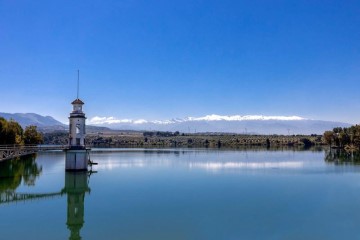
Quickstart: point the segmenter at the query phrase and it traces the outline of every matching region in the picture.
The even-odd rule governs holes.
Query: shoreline
[[[305,147],[307,148],[313,146],[328,146],[321,135],[291,135],[287,136],[283,135],[254,135],[232,134],[191,134],[163,135],[168,133],[157,132],[150,136],[144,133],[136,133],[115,133],[88,134],[86,138],[86,144],[96,147],[180,147],[223,148],[233,148],[250,146],[253,147]],[[68,134],[56,132],[57,133],[48,133],[44,134],[44,144],[55,144],[66,145],[68,140]]]

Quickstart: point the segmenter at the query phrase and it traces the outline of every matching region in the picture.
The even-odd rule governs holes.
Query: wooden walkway
[[[30,154],[36,153],[40,151],[62,150],[64,150],[68,148],[68,146],[66,145],[0,145],[0,161],[1,161]]]

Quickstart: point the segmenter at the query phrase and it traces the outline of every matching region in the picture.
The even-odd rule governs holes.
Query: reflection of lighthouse
[[[65,188],[61,191],[67,194],[67,226],[71,233],[69,239],[72,240],[77,240],[81,239],[80,231],[83,226],[84,222],[84,201],[86,192],[90,192],[90,188],[88,186],[88,172],[66,172],[65,179]]]

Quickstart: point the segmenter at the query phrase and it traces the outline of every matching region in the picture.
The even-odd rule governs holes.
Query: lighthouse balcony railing
[[[72,150],[79,150],[90,149],[91,145],[67,145],[67,148],[65,149]]]

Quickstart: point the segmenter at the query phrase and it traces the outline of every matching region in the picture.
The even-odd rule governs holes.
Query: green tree
[[[331,131],[327,131],[324,133],[324,137],[325,143],[330,145],[331,146],[332,146],[334,133]]]
[[[23,142],[22,140],[23,130],[19,123],[13,120],[9,120],[7,125],[6,132],[6,144],[22,144]]]
[[[31,126],[33,125],[26,127],[24,133],[23,139],[25,144],[38,144],[43,143],[43,138],[42,134],[37,131],[37,126]]]
[[[6,136],[7,122],[4,118],[0,117],[0,144],[6,144]]]

